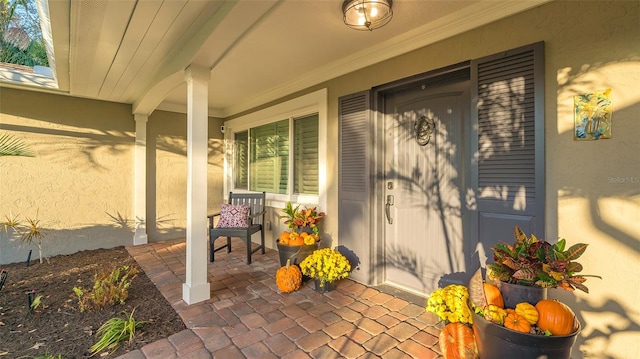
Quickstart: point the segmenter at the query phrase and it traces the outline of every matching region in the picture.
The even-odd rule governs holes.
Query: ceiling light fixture
[[[386,25],[391,19],[393,15],[392,6],[392,0],[345,0],[342,5],[343,17],[344,23],[352,29],[363,31],[372,31]]]

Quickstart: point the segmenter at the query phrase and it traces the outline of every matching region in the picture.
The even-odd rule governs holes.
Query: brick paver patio
[[[182,239],[129,247],[127,249],[184,321],[187,329],[120,357],[120,359],[215,358],[229,359],[242,358],[429,358],[442,358],[436,341],[440,327],[422,305],[347,279],[338,282],[334,291],[322,294],[315,292],[311,281],[304,282],[300,290],[287,294],[281,293],[275,283],[275,272],[280,266],[277,251],[267,249],[266,255],[254,253],[252,265],[246,265],[244,244],[237,239],[233,241],[233,253],[216,252],[216,262],[208,264],[208,277],[211,284],[211,299],[189,306],[182,299],[182,286],[185,276],[186,243]]]

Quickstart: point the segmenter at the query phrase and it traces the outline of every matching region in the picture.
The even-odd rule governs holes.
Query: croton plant
[[[566,239],[561,239],[554,244],[539,240],[532,233],[529,238],[517,225],[514,230],[515,238],[514,244],[500,243],[493,248],[494,256],[494,263],[488,264],[488,270],[487,274],[490,279],[509,283],[546,288],[560,288],[571,291],[578,289],[588,293],[588,288],[583,284],[588,277],[602,278],[594,275],[587,275],[579,274],[583,268],[581,264],[575,261],[584,253],[588,245],[584,243],[579,243],[566,248]]]

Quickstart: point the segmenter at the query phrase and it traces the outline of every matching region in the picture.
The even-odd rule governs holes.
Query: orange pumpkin
[[[483,286],[485,297],[487,301],[487,304],[492,304],[504,309],[504,301],[500,289],[496,285],[489,283],[484,282]]]
[[[519,314],[515,313],[510,313],[505,317],[504,322],[505,327],[519,332],[526,333],[530,333],[531,326],[527,320]]]
[[[477,352],[474,334],[472,329],[468,326],[458,322],[447,324],[442,330],[439,336],[439,347],[445,359],[473,359],[477,358]]]
[[[290,236],[290,232],[286,232],[285,230],[279,237],[279,243],[283,245],[289,245]]]
[[[540,329],[545,331],[548,330],[553,335],[566,335],[570,334],[574,331],[575,323],[575,315],[569,307],[560,301],[546,299],[548,300],[542,300],[537,303],[535,307],[538,311],[539,315],[539,319],[537,324]]]
[[[517,304],[515,308],[515,312],[525,318],[531,325],[535,325],[539,318],[539,314],[536,308],[531,304],[527,302],[522,302]]]
[[[302,281],[302,275],[301,271],[299,267],[295,265],[291,265],[290,259],[288,259],[286,265],[278,269],[275,276],[277,285],[280,290],[285,293],[289,293],[294,291],[300,288]]]
[[[294,233],[296,235],[292,235],[290,239],[289,240],[289,245],[294,246],[302,246],[304,243],[304,238],[301,236]]]

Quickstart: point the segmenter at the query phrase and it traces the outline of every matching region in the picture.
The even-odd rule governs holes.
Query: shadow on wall
[[[615,339],[616,335],[632,336],[640,332],[640,323],[632,319],[626,312],[624,305],[613,299],[608,299],[602,303],[600,299],[596,301],[592,301],[588,299],[584,300],[575,296],[572,292],[568,292],[561,289],[550,289],[548,297],[557,299],[567,304],[574,312],[582,325],[582,332],[577,336],[576,343],[573,347],[573,351],[581,350],[585,357],[594,357],[605,359],[622,359],[621,357],[607,354],[603,349],[615,347]],[[638,351],[638,345],[634,346]]]
[[[350,266],[351,264],[352,271],[359,270],[360,270],[359,265],[360,267],[360,260],[356,253],[351,250],[345,246],[344,245],[340,245],[335,248],[340,252],[340,253],[346,257],[349,262]]]
[[[115,214],[105,213],[110,219],[111,224],[89,225],[72,229],[62,229],[51,226],[43,226],[40,230],[44,234],[42,242],[44,259],[58,255],[66,255],[85,250],[90,250],[102,248],[111,248],[121,246],[129,246],[133,244],[133,237],[135,221],[127,218],[117,212]],[[32,244],[22,243],[20,234],[12,229],[0,230],[0,264],[26,262],[28,258],[32,260],[39,260],[37,241],[33,240]],[[171,220],[160,220],[162,232],[172,238],[184,237],[184,228],[170,227]],[[30,258],[29,251],[32,251]]]
[[[564,173],[558,174],[558,199],[582,198],[587,200],[589,218],[595,228],[621,243],[629,250],[640,254],[640,239],[629,235],[629,230],[622,230],[602,217],[600,205],[604,199],[619,199],[626,207],[624,213],[632,213],[640,211],[638,204],[633,199],[640,195],[640,178],[638,174],[637,137],[638,133],[637,115],[640,111],[640,95],[624,94],[627,98],[637,100],[622,108],[616,101],[616,95],[623,95],[614,88],[612,91],[615,121],[613,124],[614,138],[594,141],[576,142],[572,140],[573,124],[568,132],[564,132],[562,141],[569,141],[571,145],[562,150],[575,152],[575,159],[570,165],[560,169]],[[623,68],[640,65],[637,59],[621,59],[605,52],[598,55],[604,58],[601,62],[590,64],[568,64],[558,74],[561,83],[558,87],[558,92],[564,98],[571,99],[576,95],[601,89],[602,85],[593,81],[592,73],[616,71],[615,66]],[[573,123],[572,103],[563,102],[563,107],[567,109],[566,113],[559,113],[558,121]],[[615,156],[618,160],[610,161]],[[605,59],[610,55],[613,59]],[[583,182],[576,184],[576,180]]]
[[[131,232],[122,229],[112,225],[95,225],[74,229],[66,229],[42,228],[44,235],[42,242],[43,254],[44,259],[55,256],[72,254],[80,251],[131,245],[133,236]],[[37,243],[25,244],[20,239],[20,234],[10,231],[0,231],[0,264],[5,264],[22,262],[26,262],[29,257],[29,252],[31,249],[32,253],[30,257],[31,261],[39,260],[39,255]]]
[[[155,111],[150,119],[147,131],[147,161],[146,176],[147,196],[147,232],[150,241],[180,238],[186,236],[187,190],[187,137],[186,133],[187,115],[162,111]],[[221,121],[209,117],[209,126],[207,183],[207,206],[209,213],[215,212],[223,201],[223,165],[224,141],[219,130]],[[166,226],[170,223],[174,223],[174,227]],[[183,227],[178,231],[176,225]]]
[[[109,155],[116,156],[128,152],[133,144],[135,137],[128,131],[121,131],[93,129],[90,131],[75,131],[54,129],[40,128],[29,126],[6,124],[1,124],[0,129],[18,133],[27,133],[51,136],[49,140],[41,141],[33,145],[37,146],[37,152],[36,156],[45,158],[46,160],[61,164],[70,169],[80,169],[90,168],[103,171],[110,171],[110,169],[104,166],[100,159],[105,151]],[[78,151],[62,151],[61,146],[60,137],[74,138],[72,145],[78,149]],[[73,153],[73,156],[64,156]],[[74,154],[79,154],[79,157]]]
[[[547,217],[560,221],[565,214],[560,212],[564,203],[581,203],[581,209],[575,212],[584,217],[571,226],[572,219],[562,221],[563,231],[570,230],[581,223],[588,223],[591,232],[604,234],[612,243],[617,242],[616,252],[623,253],[625,258],[636,258],[640,252],[640,240],[637,236],[638,223],[628,223],[629,214],[640,213],[640,178],[638,174],[638,133],[637,115],[640,111],[640,97],[637,91],[623,92],[622,88],[631,86],[627,77],[622,81],[617,81],[616,77],[624,76],[619,70],[640,66],[637,56],[620,57],[620,52],[603,51],[585,63],[579,61],[563,63],[557,72],[558,84],[558,144],[567,159],[566,166],[558,167],[553,179],[557,192],[548,193],[551,202],[559,206],[550,206]],[[620,338],[635,347],[635,356],[632,348],[624,351],[634,357],[640,357],[640,350],[637,341],[640,329],[636,299],[629,295],[625,302],[620,302],[601,291],[578,297],[569,292],[555,289],[549,295],[560,299],[573,309],[581,323],[585,324],[574,348],[580,348],[586,357],[617,359],[621,357],[606,353],[608,348],[613,354]],[[612,87],[613,109],[613,138],[594,141],[573,141],[573,96],[605,89],[604,83],[619,84]],[[596,261],[602,263],[601,268],[626,267],[627,272],[632,273],[638,262],[622,263],[615,257],[605,258],[600,255]],[[625,274],[613,270],[599,272],[605,284],[608,278],[617,278]],[[637,290],[638,281],[636,277],[616,281]],[[611,292],[626,292],[624,288],[609,286]],[[625,34],[631,39],[633,32],[615,32],[619,36]],[[618,261],[616,266],[608,266],[609,261]],[[612,49],[625,46],[608,44]],[[557,231],[558,223],[552,223],[551,227]]]
[[[109,209],[131,201],[129,176],[133,170],[133,163],[128,154],[132,153],[135,141],[134,123],[129,106],[118,104],[106,104],[98,101],[82,100],[50,95],[34,94],[33,96],[46,103],[57,102],[44,112],[40,111],[38,106],[19,106],[19,102],[7,100],[7,106],[3,106],[2,112],[17,116],[16,124],[6,123],[0,124],[0,128],[21,137],[31,136],[27,141],[37,155],[33,158],[13,159],[17,169],[24,172],[25,167],[15,161],[38,161],[42,166],[24,162],[26,166],[31,166],[35,169],[23,178],[13,177],[3,178],[3,185],[20,191],[3,192],[3,204],[0,215],[7,215],[9,211],[19,213],[37,203],[41,213],[46,213],[44,220],[58,222],[60,212],[68,215],[79,209],[69,207],[68,197],[88,208],[82,214],[84,221],[100,213],[100,209],[86,203],[102,203]],[[129,244],[133,236],[109,233],[110,226],[75,223],[62,225],[80,229],[64,230],[49,228],[48,246],[54,254],[67,254],[78,250]],[[185,236],[185,229],[172,226],[176,219],[187,215],[164,214],[151,216],[146,230],[161,239],[177,238]],[[170,141],[163,141],[153,146],[156,150],[179,155],[185,157],[184,145],[178,145]],[[120,213],[108,214],[119,229],[130,228],[134,224]],[[18,97],[21,92],[9,89],[3,90],[3,100]],[[175,201],[185,202],[186,189],[175,192]],[[95,243],[76,246],[68,243],[74,235],[80,236],[74,242],[91,241]],[[220,143],[210,146],[210,152],[220,151]],[[88,113],[98,113],[89,118],[80,114],[83,109]],[[209,162],[210,167],[221,168],[221,164]],[[108,197],[112,191],[121,191],[116,197]],[[169,208],[180,210],[180,205],[168,204]],[[6,247],[2,258],[10,258]],[[105,203],[109,200],[119,202],[112,206]],[[43,127],[30,124],[34,122],[42,123]],[[96,219],[96,223],[103,223],[103,219]],[[104,238],[105,244],[100,243],[100,237]],[[11,248],[17,247],[11,240]],[[70,111],[73,115],[67,116]]]
[[[154,234],[153,238],[161,240],[181,238],[186,236],[186,229],[183,227],[176,227],[175,225],[177,215],[173,214],[167,214],[149,221],[152,225],[151,229],[147,226],[146,230],[148,234]],[[116,228],[122,229],[128,231],[133,235],[135,228],[141,221],[139,218],[131,219],[123,216],[119,211],[114,214],[106,213],[106,214],[114,224]]]

